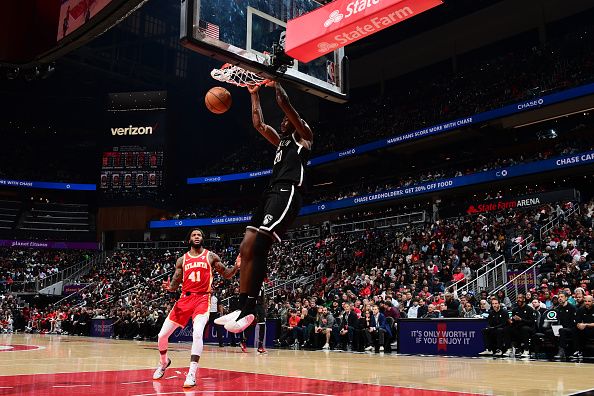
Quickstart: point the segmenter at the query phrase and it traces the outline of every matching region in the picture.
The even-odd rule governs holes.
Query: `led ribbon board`
[[[10,180],[0,179],[0,187],[16,187],[29,188],[46,189],[69,190],[96,191],[96,184],[83,184],[69,183],[47,182],[32,181],[16,180]]]
[[[381,139],[340,151],[326,154],[313,158],[308,162],[308,166],[315,166],[326,163],[397,145],[406,142],[416,140],[430,136],[453,131],[466,126],[496,119],[510,115],[537,109],[554,104],[581,97],[594,94],[594,83],[592,83],[537,98],[527,100],[477,114],[446,122],[421,129]],[[267,169],[241,173],[187,178],[187,184],[205,184],[258,178],[270,175],[273,170]]]
[[[299,212],[299,216],[309,215],[378,202],[387,201],[450,189],[499,181],[520,176],[524,176],[580,166],[594,164],[594,151],[588,151],[567,156],[559,157],[480,172],[468,175],[461,176],[420,183],[406,187],[391,189],[369,194],[356,196],[340,200],[323,202],[315,204],[303,206]],[[249,215],[210,218],[178,220],[150,221],[150,228],[163,228],[245,223],[252,219]],[[526,203],[519,206],[528,206]]]

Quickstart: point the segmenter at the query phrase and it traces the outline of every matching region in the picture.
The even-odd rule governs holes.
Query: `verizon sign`
[[[112,136],[124,136],[145,135],[153,135],[153,127],[149,126],[145,127],[136,127],[131,125],[124,128],[111,128],[111,132]]]
[[[323,7],[287,22],[286,47],[285,52],[290,56],[302,62],[308,62],[319,57],[386,28],[394,25],[437,6],[443,4],[442,0],[338,0],[330,3]]]

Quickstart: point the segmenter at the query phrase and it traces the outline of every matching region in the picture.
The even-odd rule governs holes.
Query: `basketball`
[[[226,89],[222,87],[212,87],[207,93],[205,97],[205,104],[209,111],[216,114],[220,114],[224,113],[231,107],[232,103],[232,98],[230,92]]]

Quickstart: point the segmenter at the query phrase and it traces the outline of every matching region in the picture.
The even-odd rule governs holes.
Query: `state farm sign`
[[[311,12],[287,22],[286,47],[285,52],[290,56],[302,62],[308,62],[334,50],[401,22],[437,6],[442,4],[442,0],[337,0]]]

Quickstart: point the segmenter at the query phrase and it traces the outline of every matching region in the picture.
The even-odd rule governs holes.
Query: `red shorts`
[[[185,327],[190,319],[200,315],[209,315],[210,307],[210,293],[206,293],[202,294],[192,294],[188,296],[182,296],[175,304],[168,316],[169,319],[182,327]]]

